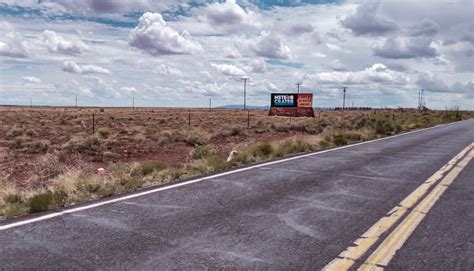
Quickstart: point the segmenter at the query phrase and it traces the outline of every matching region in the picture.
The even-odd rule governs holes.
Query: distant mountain
[[[268,106],[257,106],[247,105],[246,108],[250,110],[269,110],[270,107]],[[220,106],[216,108],[227,109],[243,109],[243,105],[223,105],[225,106]]]

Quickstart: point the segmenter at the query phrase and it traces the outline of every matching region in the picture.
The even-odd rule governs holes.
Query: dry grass
[[[390,110],[342,112],[328,111],[318,112],[315,119],[300,118],[268,117],[266,111],[251,111],[251,126],[247,129],[247,114],[241,111],[219,110],[209,112],[205,110],[191,110],[191,126],[188,122],[188,111],[173,109],[142,109],[138,110],[116,109],[79,109],[49,108],[35,109],[1,108],[0,119],[0,169],[4,176],[0,177],[0,216],[8,217],[66,206],[93,199],[115,195],[198,175],[265,160],[373,139],[406,131],[473,117],[473,112],[449,111],[412,111]],[[90,115],[96,113],[96,134],[91,134]],[[239,151],[234,160],[227,162],[226,158],[231,150]],[[98,173],[98,167],[106,168]]]

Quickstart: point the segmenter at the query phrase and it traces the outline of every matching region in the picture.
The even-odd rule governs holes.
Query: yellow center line
[[[426,215],[447,189],[449,186],[474,157],[474,149],[457,164],[443,179],[409,214],[380,245],[369,257],[367,260],[358,270],[378,270],[388,265],[391,260],[421,222]]]
[[[364,254],[377,242],[380,236],[389,230],[392,226],[396,224],[398,220],[424,196],[430,188],[442,178],[448,172],[474,147],[474,142],[465,148],[429,178],[419,186],[396,206],[389,211],[386,216],[382,217],[359,238],[353,242],[353,244],[340,253],[338,257],[325,266],[322,270],[347,270]]]

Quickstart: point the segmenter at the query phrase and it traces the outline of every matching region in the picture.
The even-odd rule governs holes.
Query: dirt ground
[[[0,176],[20,187],[28,187],[37,176],[42,163],[50,163],[50,156],[61,156],[71,141],[78,141],[94,134],[102,139],[103,148],[100,154],[95,153],[67,154],[67,158],[60,159],[61,167],[73,167],[79,164],[85,164],[93,168],[106,167],[111,162],[130,162],[148,160],[161,160],[171,166],[177,166],[188,161],[196,144],[204,144],[210,147],[218,154],[225,156],[234,148],[257,141],[263,142],[276,140],[307,132],[299,129],[298,123],[306,122],[314,122],[320,119],[325,119],[332,114],[337,116],[338,112],[323,112],[319,118],[311,119],[299,119],[284,117],[268,117],[268,111],[256,110],[251,111],[215,109],[211,111],[207,109],[105,108],[14,107],[0,107]]]

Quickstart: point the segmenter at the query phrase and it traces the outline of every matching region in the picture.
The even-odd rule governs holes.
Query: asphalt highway
[[[119,198],[112,202],[61,213],[47,213],[51,217],[31,216],[18,220],[0,222],[0,270],[196,270],[317,270],[321,269],[336,270],[330,263],[342,263],[353,271],[361,267],[373,268],[380,267],[389,270],[474,270],[474,166],[472,144],[474,140],[474,120],[470,120],[379,140],[252,167],[153,191],[144,195]],[[375,240],[369,245],[359,246],[360,255],[344,256],[343,251],[350,249],[361,236],[365,240]],[[367,238],[364,234],[386,216],[375,239]],[[411,193],[421,186],[426,188],[426,193]],[[399,216],[392,216],[394,207],[401,211]]]

